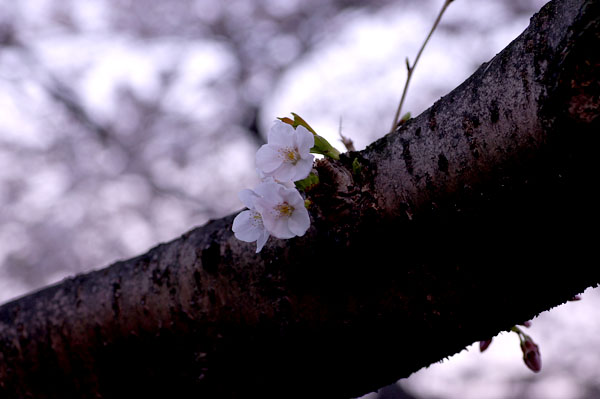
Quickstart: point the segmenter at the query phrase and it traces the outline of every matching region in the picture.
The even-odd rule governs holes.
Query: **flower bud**
[[[480,352],[482,352],[486,350],[488,348],[492,341],[491,337],[489,340],[481,341],[480,342]]]
[[[523,359],[528,368],[535,372],[539,372],[541,369],[541,356],[538,345],[534,343],[532,339],[528,336],[526,334],[521,342],[521,349],[523,353]]]

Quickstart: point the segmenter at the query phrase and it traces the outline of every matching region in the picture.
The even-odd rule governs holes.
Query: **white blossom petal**
[[[297,169],[295,166],[288,163],[284,163],[273,172],[273,177],[278,180],[286,182],[289,181],[293,181],[300,180],[295,178],[298,174]]]
[[[277,148],[269,144],[265,144],[259,148],[256,154],[256,166],[263,174],[268,175],[270,174],[282,165],[283,161],[282,157]]]
[[[312,167],[312,163],[315,157],[310,153],[310,149],[314,144],[314,136],[305,128],[299,125],[296,130],[290,125],[280,121],[276,121],[268,135],[268,143],[264,145],[257,151],[256,158],[256,165],[259,170],[259,175],[270,176],[281,182],[300,180],[308,176]]]
[[[234,219],[232,229],[237,239],[247,242],[251,242],[256,241],[260,237],[261,233],[260,229],[255,222],[255,217],[256,211],[246,210],[237,215]]]
[[[294,128],[290,125],[286,123],[276,119],[268,134],[268,143],[275,146],[280,147],[290,147],[294,146],[295,142],[295,132]]]
[[[268,177],[253,190],[243,190],[240,194],[240,198],[254,208],[242,212],[234,219],[233,230],[238,239],[249,242],[256,241],[258,253],[271,235],[281,239],[286,239],[305,234],[310,225],[310,217],[304,205],[304,200],[300,193],[294,188],[289,188],[277,182],[272,177]]]
[[[294,177],[290,180],[295,181],[302,180],[308,176],[312,170],[313,166],[313,160],[314,156],[310,153],[310,159],[302,159],[296,164],[294,169],[295,173]]]
[[[281,196],[279,193],[281,186],[279,183],[275,182],[273,178],[271,177],[266,179],[257,186],[254,190],[257,195],[263,199],[267,199],[269,203],[276,203]]]
[[[294,211],[290,217],[288,224],[289,230],[297,236],[303,236],[306,232],[310,226],[310,218],[308,212],[304,206],[303,207]]]
[[[271,223],[269,228],[269,232],[274,236],[281,239],[288,239],[294,237],[295,235],[289,228],[289,218],[285,217],[286,218],[281,217],[279,218],[274,218]]]
[[[249,189],[244,189],[239,192],[238,196],[241,201],[247,208],[252,209],[254,208],[254,201],[258,196],[255,192]]]
[[[296,144],[299,152],[302,157],[308,156],[312,147],[314,147],[314,134],[309,131],[303,126],[298,126],[296,129],[297,134],[296,137]]]
[[[270,235],[265,229],[260,236],[258,238],[256,242],[257,242],[257,246],[256,253],[260,252],[266,243]]]
[[[286,202],[296,208],[300,207],[304,207],[304,200],[297,189],[286,189],[279,192],[282,201]]]
[[[265,197],[261,197],[256,200],[255,206],[257,211],[261,214],[264,226],[267,231],[272,234],[281,239],[277,234],[274,234],[275,227],[279,214],[276,209],[278,203],[267,199]]]

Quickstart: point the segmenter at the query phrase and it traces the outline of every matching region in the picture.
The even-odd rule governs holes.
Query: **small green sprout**
[[[352,171],[353,175],[355,175],[359,174],[362,170],[363,166],[358,159],[359,158],[354,158],[352,164]]]
[[[310,188],[311,188],[319,183],[319,179],[317,175],[311,172],[307,178],[297,181],[294,183],[297,189],[301,191],[305,191]]]

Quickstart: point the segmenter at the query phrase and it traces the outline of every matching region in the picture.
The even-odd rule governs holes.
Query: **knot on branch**
[[[372,188],[374,170],[372,165],[357,152],[341,154],[340,160],[334,160],[326,158],[318,160],[315,165],[319,178],[319,184],[307,191],[307,195],[313,204],[311,211],[316,223],[324,224],[323,228],[331,232],[343,232],[346,237],[361,225],[371,222],[377,218],[379,214]]]

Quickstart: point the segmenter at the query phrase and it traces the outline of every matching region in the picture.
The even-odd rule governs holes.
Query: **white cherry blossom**
[[[310,218],[307,210],[304,204],[304,200],[296,188],[288,188],[280,184],[273,181],[266,181],[258,185],[255,192],[258,196],[254,200],[255,209],[260,213],[265,229],[274,236],[281,239],[286,239],[304,235],[310,225]]]
[[[314,157],[309,151],[314,145],[314,135],[303,126],[299,126],[295,129],[290,125],[279,120],[275,122],[268,135],[268,142],[257,151],[256,158],[256,165],[260,172],[265,176],[271,176],[275,179],[282,182],[302,180],[308,176],[312,168]]]
[[[296,188],[295,183],[292,181],[281,181],[274,179],[272,176],[268,176],[263,173],[260,169],[256,168],[256,171],[259,178],[261,182],[275,182],[279,184],[283,185],[288,188]]]
[[[255,201],[258,196],[253,190],[245,189],[239,193],[240,200],[250,209],[241,212],[234,218],[232,229],[236,238],[242,241],[248,242],[252,242],[256,241],[257,245],[256,253],[260,252],[270,236],[269,232],[265,228],[261,214],[255,209],[254,204]]]

